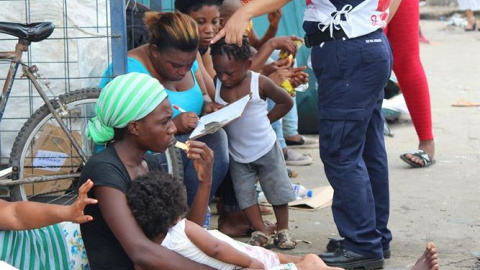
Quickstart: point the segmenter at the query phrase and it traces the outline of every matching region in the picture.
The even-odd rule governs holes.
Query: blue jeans
[[[215,193],[224,179],[226,177],[229,165],[229,161],[228,142],[226,132],[222,129],[221,129],[215,133],[198,138],[197,140],[205,143],[208,147],[212,149],[214,153],[213,172],[212,186],[209,201],[211,202]],[[182,154],[182,159],[184,166],[184,182],[187,192],[187,201],[190,207],[195,197],[198,186],[198,180],[197,173],[194,167],[192,160],[188,159],[185,152],[181,150]],[[175,135],[177,141],[185,142],[191,134]]]
[[[282,122],[282,129],[284,138],[294,136],[298,134],[298,116],[297,109],[296,98],[293,98],[294,102],[292,109],[283,117]]]

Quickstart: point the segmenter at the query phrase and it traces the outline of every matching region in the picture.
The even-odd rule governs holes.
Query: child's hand
[[[207,184],[211,185],[212,178],[213,172],[213,167],[214,153],[205,143],[198,141],[190,140],[186,142],[188,148],[186,152],[188,158],[193,160],[195,169],[197,173],[199,184]]]
[[[266,76],[268,76],[275,72],[276,71],[282,68],[287,68],[288,66],[286,65],[290,62],[289,61],[288,59],[284,59],[282,60],[278,60],[266,65],[262,68],[261,73]]]
[[[270,24],[270,27],[274,28],[278,28],[279,22],[283,14],[282,10],[280,9],[273,12],[269,13],[268,14],[268,20]]]
[[[194,129],[197,125],[199,119],[195,112],[185,112],[181,113],[174,118],[173,121],[177,129],[177,134],[184,134],[189,132]]]
[[[213,102],[205,102],[203,108],[203,115],[211,113],[217,111],[223,107],[224,107],[223,105]]]
[[[307,83],[309,81],[308,77],[308,73],[307,73],[303,71],[306,67],[307,66],[302,66],[304,67],[294,68],[296,69],[290,79],[291,82],[293,87],[298,87],[299,85]]]
[[[80,186],[77,198],[73,204],[69,206],[69,211],[66,220],[69,221],[81,224],[89,221],[93,220],[93,217],[88,215],[84,215],[83,211],[87,204],[97,204],[97,199],[88,198],[88,193],[93,186],[93,182],[90,179]]]
[[[293,74],[293,73],[290,69],[286,68],[282,68],[284,69],[279,69],[268,76],[276,85],[280,86],[283,81],[288,80],[290,79]]]
[[[303,43],[303,39],[300,38],[293,35],[294,36],[288,36],[276,37],[269,40],[269,41],[274,49],[279,49],[282,51],[279,53],[286,51],[292,55],[294,60],[295,59],[297,51],[297,45],[293,42],[296,41],[302,41]]]

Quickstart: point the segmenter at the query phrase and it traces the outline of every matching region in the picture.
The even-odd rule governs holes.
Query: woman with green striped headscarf
[[[158,156],[150,154],[149,150],[153,152],[162,152],[175,143],[174,135],[177,130],[172,120],[173,112],[165,90],[158,80],[146,74],[138,73],[130,73],[117,77],[107,84],[102,91],[95,108],[97,116],[91,120],[87,129],[87,136],[97,143],[107,143],[106,148],[92,156],[87,162],[81,173],[79,184],[91,179],[95,184],[88,196],[98,199],[98,205],[85,207],[85,213],[92,216],[94,220],[85,226],[81,225],[82,236],[91,269],[104,269],[129,270],[134,269],[134,263],[145,269],[211,269],[184,258],[149,240],[138,225],[127,204],[126,193],[132,179],[155,170],[162,170]],[[186,154],[193,162],[199,181],[199,186],[194,203],[186,217],[190,220],[203,225],[212,182],[213,152],[204,142],[188,141]],[[151,194],[152,199],[163,194]]]
[[[129,122],[141,119],[154,110],[168,95],[159,81],[145,74],[137,73],[130,73],[125,75],[117,77],[103,89],[95,107],[96,117],[92,118],[87,129],[87,137],[97,143],[104,143],[108,142],[114,138],[114,128],[120,129],[126,127]]]

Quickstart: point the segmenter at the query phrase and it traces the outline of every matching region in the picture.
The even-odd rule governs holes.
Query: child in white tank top
[[[251,98],[243,112],[241,117],[224,128],[228,135],[230,158],[230,172],[238,203],[255,231],[248,243],[252,245],[267,247],[275,243],[279,249],[291,249],[295,248],[296,243],[288,231],[288,203],[296,199],[288,175],[282,151],[276,142],[276,136],[271,124],[285,115],[293,105],[293,100],[286,91],[279,87],[267,77],[249,70],[251,63],[252,54],[247,39],[244,38],[242,46],[226,44],[223,39],[211,46],[212,61],[216,72],[216,83],[215,102],[224,105],[234,102],[243,97],[250,94]],[[258,178],[268,201],[273,206],[277,221],[277,234],[274,241],[263,221],[260,213],[255,185]],[[271,99],[276,105],[268,112],[266,98]]]
[[[187,210],[186,193],[183,183],[173,178],[165,172],[159,171],[152,171],[145,175],[140,176],[133,180],[127,194],[127,200],[134,216],[147,237],[167,248],[189,259],[209,266],[215,269],[222,269],[229,270],[246,268],[253,269],[286,270],[331,270],[340,269],[326,266],[315,253],[300,257],[277,253],[258,247],[247,245],[237,241],[215,230],[207,231],[197,224],[183,218]],[[135,266],[136,270],[141,267]]]

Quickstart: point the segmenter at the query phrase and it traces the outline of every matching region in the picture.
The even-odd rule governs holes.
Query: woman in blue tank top
[[[189,16],[179,13],[170,13],[148,12],[145,16],[145,23],[152,34],[149,43],[128,51],[127,73],[138,72],[147,74],[159,80],[167,91],[169,99],[172,105],[176,105],[187,112],[181,112],[173,108],[173,121],[177,129],[176,139],[183,142],[187,140],[190,134],[196,126],[200,116],[216,110],[221,106],[211,101],[207,93],[202,75],[195,60],[199,44],[199,38],[196,24]],[[228,144],[226,134],[222,129],[215,133],[198,139],[206,143],[215,152],[214,171],[210,200],[225,177],[228,169]],[[187,188],[188,204],[191,205],[195,196],[198,186],[197,175],[191,161],[182,153],[184,165],[185,184]],[[99,87],[104,87],[112,78],[111,64],[105,72]]]

